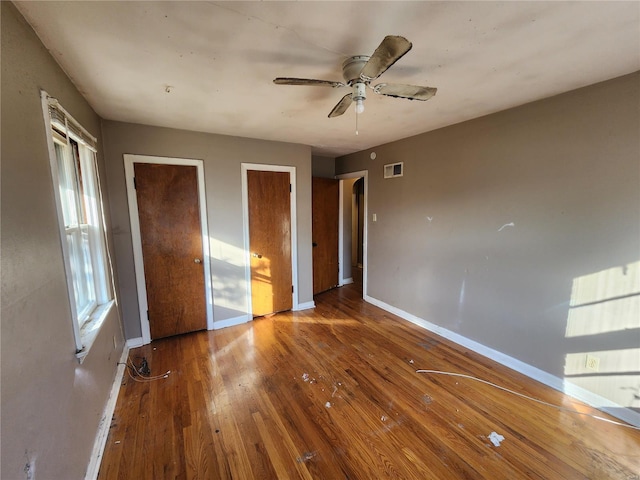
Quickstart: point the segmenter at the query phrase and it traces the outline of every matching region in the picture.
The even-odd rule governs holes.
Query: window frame
[[[104,204],[100,187],[99,173],[97,163],[97,139],[90,134],[60,105],[56,99],[41,91],[43,115],[45,125],[56,210],[67,288],[75,345],[76,356],[81,363],[90,349],[106,317],[115,303],[115,292],[104,219]],[[76,218],[76,224],[66,225],[61,188],[61,175],[58,156],[59,151],[68,157],[61,160],[74,168],[76,176],[71,180],[76,182],[76,189],[73,194],[77,218],[83,211],[83,219]],[[84,257],[84,248],[88,250],[87,258],[92,270],[87,277],[83,277],[83,284],[89,285],[93,293],[88,296],[89,300],[79,313],[74,284],[74,277],[72,263],[76,258]],[[81,255],[76,257],[70,252],[69,235],[74,235],[82,241],[83,234],[87,236],[87,247],[81,247]],[[83,185],[79,189],[78,180]],[[85,278],[91,279],[85,282]]]

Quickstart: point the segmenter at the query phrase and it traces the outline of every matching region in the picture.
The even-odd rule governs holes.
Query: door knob
[[[199,264],[201,263],[201,259],[197,258],[195,258],[194,261],[194,263]]]
[[[262,255],[254,252],[253,254],[252,252],[252,256],[256,258],[260,258],[258,259],[262,258]]]

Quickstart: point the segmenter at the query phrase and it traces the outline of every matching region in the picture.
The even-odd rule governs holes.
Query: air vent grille
[[[384,179],[388,178],[403,177],[403,162],[399,162],[397,163],[384,165]]]

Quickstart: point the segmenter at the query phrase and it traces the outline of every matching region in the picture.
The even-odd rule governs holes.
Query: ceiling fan
[[[434,96],[437,90],[436,88],[403,84],[395,84],[381,83],[370,87],[370,82],[376,79],[412,48],[412,43],[402,36],[386,36],[371,56],[361,55],[353,56],[344,61],[342,66],[344,82],[324,80],[284,77],[275,78],[273,82],[278,85],[294,85],[340,87],[348,86],[352,88],[352,92],[345,95],[331,111],[328,116],[330,118],[339,116],[345,113],[351,103],[355,101],[355,109],[357,114],[364,112],[364,101],[366,97],[366,87],[371,88],[374,93],[392,97],[425,101]]]

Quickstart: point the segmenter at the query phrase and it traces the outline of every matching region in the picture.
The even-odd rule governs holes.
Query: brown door
[[[291,205],[290,180],[289,172],[277,172],[248,170],[247,174],[251,268],[252,313],[254,317],[292,309],[291,217],[290,212]]]
[[[141,236],[151,338],[155,339],[205,329],[207,325],[201,225],[200,221],[197,170],[195,166],[187,166],[141,163],[134,163],[135,180]]]
[[[338,226],[339,204],[339,180],[313,177],[312,182],[312,226],[313,248],[313,291],[314,295],[332,288],[338,285]]]

